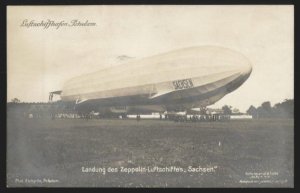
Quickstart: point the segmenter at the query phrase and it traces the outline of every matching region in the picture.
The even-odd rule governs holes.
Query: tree
[[[236,114],[240,114],[240,113],[239,109],[235,108],[232,110],[232,113]]]
[[[14,98],[10,101],[13,103],[20,103],[20,100],[18,98]]]
[[[257,113],[258,113],[256,108],[252,105],[251,105],[247,111],[246,110],[247,114],[252,115],[253,118],[259,118],[257,117]]]
[[[265,111],[270,112],[272,111],[271,103],[268,101],[267,102],[263,102],[261,106]]]
[[[275,104],[273,108],[273,111],[276,117],[287,118],[293,118],[294,116],[294,100],[292,99],[285,99],[285,101],[284,102]]]
[[[225,115],[229,115],[232,114],[232,110],[230,109],[233,107],[226,105],[225,104],[222,108],[223,111]]]
[[[269,118],[273,117],[273,113],[271,105],[272,104],[268,101],[265,102],[264,101],[258,109],[259,118],[260,117],[265,118]]]

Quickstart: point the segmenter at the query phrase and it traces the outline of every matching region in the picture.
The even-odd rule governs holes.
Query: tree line
[[[246,112],[248,114],[253,116],[253,118],[294,118],[294,99],[284,99],[286,100],[280,103],[277,103],[273,106],[271,106],[271,104],[269,101],[263,102],[260,106],[256,108],[252,105],[249,108]]]
[[[248,114],[253,116],[253,118],[294,118],[294,99],[285,99],[282,103],[277,103],[273,106],[270,105],[272,104],[268,101],[264,102],[258,107],[257,108],[252,105],[250,106],[246,112]],[[232,106],[226,105],[222,106],[223,114],[228,115],[234,114],[238,114],[239,110],[237,109],[233,109],[232,111]],[[19,103],[24,104],[40,104],[38,103],[21,103],[20,99],[15,98],[11,100],[12,105],[13,104]],[[201,111],[205,110],[200,114],[206,114],[206,108]],[[49,104],[47,103],[42,103],[45,104]]]

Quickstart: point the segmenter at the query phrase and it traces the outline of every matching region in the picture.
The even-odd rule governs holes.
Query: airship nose
[[[248,61],[246,62],[245,62],[241,64],[240,73],[245,76],[249,76],[251,74],[252,70],[252,66],[250,62]]]
[[[248,59],[243,57],[244,58],[239,58],[239,65],[236,66],[238,71],[241,74],[229,85],[231,85],[228,89],[230,92],[236,89],[244,83],[249,77],[252,71],[252,66],[249,60]]]
[[[235,79],[229,84],[227,88],[229,92],[231,92],[236,89],[244,83],[249,77],[252,71],[252,67],[251,63],[248,58],[241,54],[237,52],[229,50],[227,51],[226,49],[226,54],[223,55],[223,58],[227,65],[228,69],[232,69],[235,74],[237,75]]]
[[[246,76],[251,74],[252,68],[251,63],[248,58],[241,53],[237,51],[226,48],[212,46],[207,48],[208,49],[210,54],[206,54],[210,56],[209,57],[208,61],[210,62],[211,66],[217,67],[216,71],[217,70],[222,71],[233,71],[234,73],[238,73],[242,76],[246,75]],[[201,56],[204,55],[203,53]]]
[[[252,66],[250,60],[246,57],[243,55],[237,52],[231,52],[229,56],[228,54],[229,67],[230,66],[234,69],[239,72],[242,77],[247,77],[251,74],[252,70]]]

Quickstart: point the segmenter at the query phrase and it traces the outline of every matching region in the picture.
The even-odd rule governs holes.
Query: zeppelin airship
[[[157,55],[141,59],[130,61],[126,63],[91,73],[79,76],[66,81],[61,91],[57,92],[52,92],[52,94],[60,94],[62,101],[74,103],[76,109],[89,109],[90,111],[119,113],[140,112],[175,112],[188,110],[194,108],[205,107],[213,104],[229,93],[235,90],[239,87],[247,80],[251,73],[252,69],[250,61],[239,52],[226,48],[214,46],[200,46],[180,49]]]

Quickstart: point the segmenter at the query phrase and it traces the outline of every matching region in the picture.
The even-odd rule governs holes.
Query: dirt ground
[[[31,187],[35,186],[48,187],[294,187],[294,124],[293,119],[287,120],[253,120],[221,122],[176,123],[171,121],[149,120],[100,120],[60,119],[52,120],[48,118],[29,119],[8,110],[7,127],[7,187]],[[142,172],[137,168],[147,168]],[[128,171],[135,171],[129,174]]]

